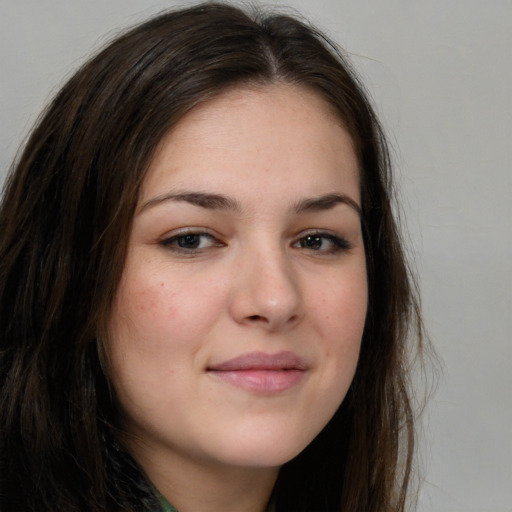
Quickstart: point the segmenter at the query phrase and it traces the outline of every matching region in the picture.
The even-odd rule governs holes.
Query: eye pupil
[[[197,235],[191,234],[187,234],[189,235],[184,235],[179,237],[177,240],[178,246],[182,248],[193,249],[199,247],[200,241],[200,237]]]
[[[320,249],[322,245],[322,237],[318,236],[313,236],[311,235],[304,238],[303,246],[312,249]]]

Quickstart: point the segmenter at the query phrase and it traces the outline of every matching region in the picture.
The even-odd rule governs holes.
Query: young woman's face
[[[152,466],[192,463],[245,467],[278,467],[298,454],[325,426],[343,400],[355,372],[367,307],[367,279],[359,209],[360,202],[358,165],[351,138],[321,98],[305,89],[286,85],[273,85],[255,89],[233,89],[193,110],[163,140],[145,180],[130,239],[126,264],[112,313],[109,346],[113,382],[121,408],[125,431],[134,435],[131,448],[150,475]]]

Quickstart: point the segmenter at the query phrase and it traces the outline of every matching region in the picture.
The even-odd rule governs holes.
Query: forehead
[[[227,186],[235,192],[261,194],[272,185],[283,188],[283,194],[303,193],[308,188],[310,195],[329,193],[329,189],[343,187],[359,202],[359,179],[358,164],[352,139],[332,107],[318,94],[300,86],[283,84],[274,84],[265,86],[236,88],[226,91],[193,109],[178,122],[162,140],[156,152],[143,185],[142,200],[168,189],[196,187],[217,188],[221,194]]]

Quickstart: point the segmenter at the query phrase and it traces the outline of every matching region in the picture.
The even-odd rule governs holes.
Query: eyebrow
[[[333,208],[339,204],[345,204],[352,208],[360,216],[362,216],[362,210],[358,203],[350,197],[343,194],[334,193],[311,198],[304,199],[295,204],[293,211],[298,214],[310,212],[314,212],[328,210]]]
[[[146,202],[139,208],[139,213],[164,202],[170,201],[185,202],[207,209],[220,210],[232,210],[238,212],[242,209],[239,203],[235,200],[224,195],[211,193],[197,192],[183,192],[179,193],[174,193],[164,194],[151,199]]]
[[[242,208],[239,202],[232,198],[221,194],[200,192],[181,192],[179,193],[170,193],[157,196],[147,201],[138,209],[140,213],[159,204],[169,201],[184,202],[207,209],[218,210],[229,210],[237,212],[241,212]],[[345,204],[352,208],[360,217],[362,214],[361,208],[356,201],[346,195],[337,193],[333,193],[312,198],[308,198],[300,200],[291,208],[294,213],[299,214],[329,210],[340,204]]]

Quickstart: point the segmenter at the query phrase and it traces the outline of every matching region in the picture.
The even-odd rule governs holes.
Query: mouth
[[[288,351],[271,354],[260,352],[254,352],[243,354],[232,359],[208,367],[207,372],[214,377],[234,386],[254,393],[270,395],[283,392],[299,384],[305,376],[309,368],[305,361],[293,353]]]

